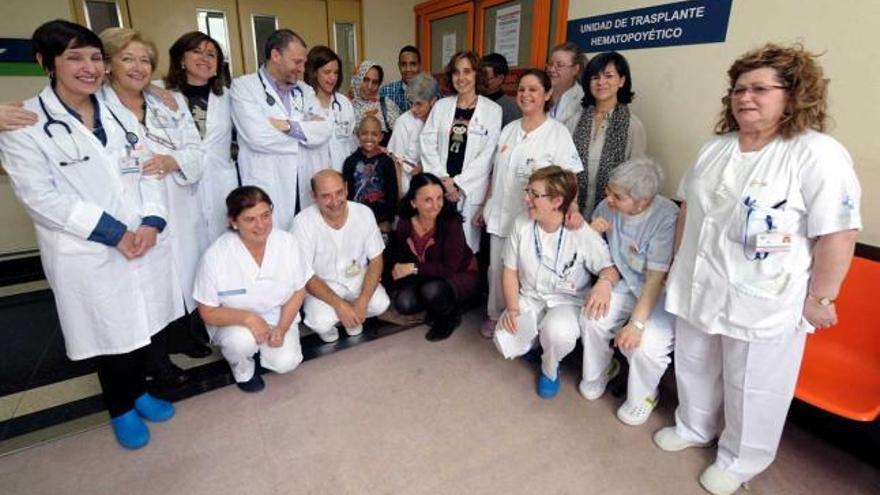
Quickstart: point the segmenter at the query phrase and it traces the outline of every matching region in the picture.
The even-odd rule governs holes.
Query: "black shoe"
[[[424,337],[429,341],[439,341],[444,340],[451,336],[452,334],[459,325],[461,321],[461,316],[457,313],[444,316],[438,316]]]
[[[160,369],[147,373],[148,377],[152,377],[152,382],[155,387],[162,389],[172,388],[190,381],[191,377],[189,373],[174,364],[170,362]]]
[[[206,357],[210,356],[213,352],[211,348],[205,345],[198,343],[200,344],[195,344],[191,347],[182,352],[182,353],[191,358],[197,359]]]
[[[237,382],[236,384],[241,391],[248,393],[254,393],[262,391],[265,387],[265,383],[257,369],[256,368],[254,374],[252,378],[245,382]]]

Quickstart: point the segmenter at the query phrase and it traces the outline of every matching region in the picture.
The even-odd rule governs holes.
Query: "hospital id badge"
[[[134,173],[140,173],[140,161],[139,157],[127,153],[119,158],[118,163],[120,171],[122,175],[126,175]]]
[[[566,295],[576,295],[577,289],[575,282],[571,280],[564,279],[557,282],[555,287],[556,292]]]
[[[791,234],[775,232],[756,234],[755,249],[755,253],[770,253],[787,252],[791,250],[793,239]]]
[[[351,132],[349,130],[349,122],[347,121],[336,123],[335,128],[335,134],[337,138],[344,138],[350,136]]]
[[[352,278],[360,275],[362,271],[362,268],[354,259],[348,267],[345,272],[346,277]]]

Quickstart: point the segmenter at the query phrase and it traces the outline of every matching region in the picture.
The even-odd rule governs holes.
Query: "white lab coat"
[[[582,112],[582,100],[585,94],[583,89],[579,82],[575,82],[575,84],[564,93],[558,101],[557,104],[552,106],[550,110],[549,115],[564,124],[569,131],[570,135],[574,133]]]
[[[241,76],[235,79],[230,90],[233,120],[237,130],[239,148],[238,161],[242,184],[258,186],[267,192],[274,203],[273,219],[277,228],[288,229],[294,216],[298,189],[298,169],[301,163],[300,147],[316,147],[326,143],[332,133],[332,120],[306,120],[311,115],[318,115],[317,108],[319,104],[311,87],[301,82],[297,84],[302,93],[284,95],[291,103],[291,115],[286,114],[285,108],[267,75],[262,72],[264,87],[256,73]],[[276,129],[269,122],[269,117],[297,122],[305,135],[305,141],[300,141]],[[267,93],[274,98],[275,104],[270,106],[267,101]]]
[[[486,97],[478,96],[474,113],[469,123],[467,144],[461,173],[453,178],[456,184],[464,195],[459,207],[464,217],[464,231],[468,245],[475,253],[479,251],[480,229],[472,224],[471,219],[484,203],[492,167],[492,161],[501,129],[502,113],[501,107]],[[451,129],[456,107],[457,96],[450,96],[436,102],[420,134],[421,160],[424,172],[431,173],[441,178],[449,176],[446,169]]]
[[[395,120],[393,132],[389,141],[387,148],[390,153],[397,159],[403,160],[415,164],[419,164],[421,160],[420,151],[420,134],[425,122],[415,117],[411,110],[404,113]],[[408,191],[412,173],[404,170],[399,180],[399,186],[403,195]]]
[[[44,270],[54,294],[68,357],[77,361],[98,355],[127,353],[148,344],[152,335],[183,314],[182,296],[172,264],[168,233],[160,234],[156,245],[142,257],[129,261],[116,249],[88,239],[105,212],[126,225],[129,231],[137,230],[145,216],[157,216],[167,220],[166,189],[160,180],[135,173],[122,174],[118,160],[126,155],[124,132],[111,115],[106,104],[99,100],[101,123],[107,135],[106,147],[83,125],[66,111],[52,89],[47,86],[40,94],[50,115],[70,126],[70,135],[58,123],[49,127],[56,139],[51,139],[43,129],[47,119],[35,97],[26,101],[25,108],[38,114],[38,124],[20,130],[0,133],[3,166],[9,175],[15,192],[34,222]],[[128,129],[140,135],[140,146],[145,138],[136,120],[125,109],[113,108],[114,112]],[[88,156],[88,161],[61,166],[61,162]]]
[[[201,254],[208,246],[200,244],[203,238],[201,206],[197,196],[197,186],[203,175],[203,161],[201,157],[200,136],[182,94],[174,93],[178,108],[175,112],[151,95],[146,94],[145,134],[149,134],[144,141],[149,151],[155,155],[171,155],[181,169],[164,177],[163,181],[167,190],[168,204],[167,233],[170,240],[175,268],[184,298],[187,313],[192,312],[196,306],[192,293],[193,283]],[[103,99],[114,106],[124,107],[110,86],[105,85],[100,93]],[[150,138],[156,135],[159,139]]]
[[[230,92],[225,88],[223,94],[218,96],[213,91],[209,94],[205,135],[201,139],[202,178],[196,186],[197,194],[201,208],[202,218],[199,233],[203,237],[200,241],[203,250],[221,235],[228,230],[227,211],[225,200],[229,193],[239,185],[236,168],[231,156],[231,148],[233,125],[232,121]]]
[[[355,116],[353,107],[349,99],[340,93],[336,93],[329,108],[324,108],[318,104],[314,109],[315,113],[319,115],[332,124],[332,132],[328,141],[316,147],[304,147],[300,149],[301,157],[299,164],[298,185],[301,211],[312,204],[310,178],[319,171],[330,168],[341,172],[344,161],[358,148],[354,135]]]

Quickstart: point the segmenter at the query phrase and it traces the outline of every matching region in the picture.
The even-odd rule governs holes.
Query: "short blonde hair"
[[[138,31],[128,28],[107,28],[101,32],[99,36],[104,46],[106,59],[109,60],[132,42],[139,42],[145,46],[153,71],[157,70],[158,62],[158,52],[154,43],[144,38]]]
[[[544,181],[546,188],[546,194],[554,198],[559,196],[562,200],[559,211],[567,212],[571,204],[574,200],[578,191],[578,186],[576,176],[573,172],[563,169],[556,165],[549,165],[533,171],[528,180],[528,184],[540,181]]]

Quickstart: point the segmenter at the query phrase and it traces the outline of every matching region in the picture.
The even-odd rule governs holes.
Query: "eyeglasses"
[[[757,97],[761,97],[772,90],[777,89],[785,90],[790,89],[786,86],[778,85],[757,85],[753,86],[737,86],[728,90],[729,96],[736,98],[743,98],[748,92]]]
[[[566,64],[559,62],[551,62],[546,65],[545,68],[547,70],[553,69],[558,70],[570,67],[573,67],[578,64]]]
[[[523,191],[533,200],[540,198],[546,197],[550,197],[554,196],[552,194],[544,193],[539,193],[530,188],[526,187]]]

